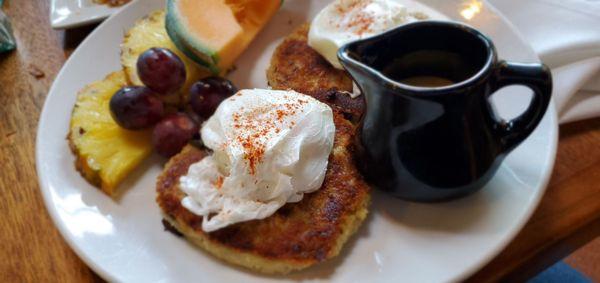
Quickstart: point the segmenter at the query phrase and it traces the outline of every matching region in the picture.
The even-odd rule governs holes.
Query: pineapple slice
[[[95,82],[87,86],[79,92],[72,114],[70,124],[70,131],[68,135],[69,144],[76,157],[76,167],[83,177],[94,185],[99,187],[108,195],[115,196],[115,190],[118,184],[152,152],[151,135],[151,130],[137,131],[129,131],[118,126],[110,115],[109,102],[113,94],[126,83],[125,73],[120,71],[108,75],[104,80]]]
[[[210,75],[209,71],[201,67],[182,53],[174,44],[169,37],[165,28],[165,10],[158,10],[143,18],[137,21],[135,25],[126,34],[123,42],[121,46],[121,63],[126,74],[129,84],[136,85],[143,85],[138,75],[136,66],[138,57],[145,51],[153,47],[159,47],[169,49],[180,57],[186,68],[186,81],[179,94],[174,97],[169,97],[164,101],[169,104],[180,104],[186,101],[189,89],[193,83],[202,78]]]

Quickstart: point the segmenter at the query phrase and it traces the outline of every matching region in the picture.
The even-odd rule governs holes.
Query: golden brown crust
[[[330,258],[338,254],[342,244],[364,219],[369,201],[369,188],[355,168],[353,157],[353,146],[354,126],[343,118],[342,114],[336,113],[334,119],[336,126],[336,135],[333,152],[330,156],[326,176],[322,187],[314,193],[307,194],[301,202],[288,204],[266,219],[235,224],[208,234],[201,229],[202,218],[191,213],[180,204],[184,194],[178,187],[179,177],[187,173],[188,166],[200,160],[207,154],[203,151],[190,146],[169,161],[164,171],[158,178],[157,187],[158,194],[157,201],[168,219],[173,221],[176,227],[185,226],[191,227],[196,234],[204,236],[214,244],[228,247],[242,253],[250,253],[258,257],[287,262],[291,265],[301,268]]]
[[[270,66],[267,72],[268,84],[274,89],[279,89],[283,90],[292,89],[301,93],[308,94],[338,110],[345,114],[347,118],[353,122],[357,122],[364,112],[365,102],[362,96],[353,99],[347,94],[353,90],[351,77],[346,72],[336,69],[319,54],[308,45],[307,38],[309,24],[304,24],[286,38],[277,48],[272,57]]]
[[[336,69],[330,64],[319,54],[307,44],[307,36],[309,28],[309,24],[304,24],[286,38],[278,47],[274,53],[271,61],[271,65],[267,72],[267,76],[270,86],[275,89],[293,89],[302,93],[309,94],[313,91],[318,90],[326,91],[332,89],[336,89],[340,91],[352,91],[352,81],[345,71]]]

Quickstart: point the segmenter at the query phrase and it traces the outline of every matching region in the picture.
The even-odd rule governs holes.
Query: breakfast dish
[[[351,98],[354,91],[350,78],[344,71],[334,68],[309,42],[310,26],[302,23],[315,17],[325,6],[318,1],[288,1],[262,28],[238,59],[228,59],[238,68],[226,75],[227,64],[211,59],[190,78],[198,61],[164,39],[170,36],[167,28],[161,29],[163,1],[134,2],[99,28],[72,56],[53,86],[41,118],[37,152],[40,181],[48,208],[60,231],[83,259],[105,279],[117,281],[148,280],[191,281],[202,277],[207,280],[270,281],[272,277],[263,277],[228,264],[240,265],[263,273],[284,273],[315,266],[286,276],[293,280],[321,278],[336,281],[371,279],[377,281],[402,277],[411,280],[458,280],[486,261],[515,233],[534,207],[549,171],[539,163],[551,158],[533,162],[519,150],[515,152],[485,190],[473,197],[453,203],[434,205],[417,205],[389,199],[376,192],[370,209],[371,192],[355,166],[355,144],[357,124],[366,109],[362,97]],[[254,180],[270,182],[265,168],[281,168],[268,152],[276,152],[268,145],[253,177],[249,166],[219,179],[223,165],[244,164],[244,158],[223,162],[218,151],[236,153],[235,145],[219,148],[207,142],[204,124],[236,126],[226,109],[242,109],[240,104],[261,105],[256,97],[265,97],[269,103],[278,103],[275,94],[298,96],[292,90],[301,93],[300,112],[317,110],[306,122],[329,117],[335,131],[326,130],[306,145],[332,153],[312,155],[315,164],[326,164],[326,170],[299,176],[315,176],[315,181],[300,181],[305,185],[296,187],[277,182],[276,201],[269,201],[253,214],[246,211],[232,218],[223,195],[214,205],[192,195],[205,195],[211,192],[193,184],[203,182],[226,191],[229,197],[239,197],[250,204],[253,199],[238,195],[241,191],[225,184],[236,181],[249,185]],[[498,17],[491,17],[500,52],[522,56],[526,46],[521,46],[516,54],[505,48],[521,42]],[[144,75],[154,57],[166,58],[170,67],[168,85],[160,84]],[[122,107],[125,100],[137,103],[146,101],[151,105],[144,119],[131,119],[139,115]],[[181,239],[162,231],[162,218],[194,244],[209,252],[205,254]],[[536,141],[551,141],[553,117],[547,117]],[[84,174],[77,173],[64,136],[57,138],[56,133],[68,133],[73,150]],[[93,145],[105,133],[112,139],[108,142],[123,156],[110,154],[106,145]],[[136,153],[125,148],[133,135],[140,135],[138,148],[149,150]],[[275,126],[280,132],[268,137],[285,139],[293,149],[293,136],[282,132],[284,126]],[[122,168],[114,167],[102,157],[108,154],[115,163],[122,157],[132,162]],[[202,166],[216,170],[208,176],[189,169],[212,159]],[[515,166],[537,168],[529,173],[506,174]],[[528,153],[536,154],[536,148],[544,147],[530,141],[523,144]],[[72,82],[93,82],[123,67],[127,71],[119,71],[81,90],[84,85]],[[291,113],[285,125],[292,132],[298,117]],[[238,87],[252,99],[235,102]],[[92,71],[89,67],[89,56],[103,58]],[[228,53],[218,46],[211,49],[222,58],[239,51]],[[111,195],[119,195],[114,200],[86,182],[82,176]],[[60,108],[77,104],[73,113],[61,113]],[[110,127],[89,118],[99,113]],[[122,44],[123,55],[105,46]],[[424,261],[437,267],[426,272],[420,267]],[[175,132],[177,146],[164,143]],[[199,97],[214,97],[219,103],[207,103]],[[220,89],[215,96],[199,89]],[[227,131],[214,137],[216,142],[229,135]],[[441,11],[453,16],[451,9],[442,5]],[[182,176],[194,181],[182,187]],[[302,158],[292,163],[302,169]],[[530,190],[522,194],[523,181]],[[457,255],[461,260],[452,260],[446,255]],[[250,190],[254,196],[261,184]],[[152,151],[171,159],[158,158]],[[129,31],[123,42],[123,30]],[[188,51],[199,51],[196,45]],[[79,94],[70,98],[65,93]],[[168,98],[177,93],[175,101]],[[289,11],[304,13],[300,16]]]
[[[274,90],[255,89],[239,90],[227,79],[214,76],[225,72],[272,16],[280,2],[274,1],[231,4],[211,2],[200,9],[195,1],[173,0],[168,2],[166,11],[156,11],[138,21],[125,35],[121,50],[122,71],[113,73],[104,80],[90,85],[80,92],[73,112],[68,140],[76,159],[75,166],[85,179],[114,198],[119,183],[149,155],[153,146],[157,153],[171,158],[157,181],[157,201],[169,226],[197,245],[225,261],[265,273],[286,273],[308,267],[336,256],[350,236],[355,233],[366,216],[370,197],[369,188],[355,166],[356,123],[364,111],[364,98],[350,98],[351,80],[343,70],[335,69],[308,45],[307,36],[309,25],[304,25],[290,35],[275,53],[267,76]],[[220,13],[226,28],[210,30],[203,19]],[[283,79],[291,73],[302,74],[305,81],[301,83]],[[187,145],[199,131],[201,146]]]
[[[354,165],[353,148],[352,144],[356,128],[339,113],[334,113],[334,119],[336,126],[335,142],[323,184],[316,192],[306,195],[301,202],[287,204],[268,218],[235,224],[211,233],[204,232],[201,227],[202,219],[182,206],[181,202],[185,195],[178,186],[178,179],[185,174],[189,166],[205,157],[207,153],[192,146],[188,146],[178,155],[171,159],[158,179],[157,188],[158,194],[157,201],[161,207],[166,220],[191,241],[217,257],[231,263],[249,268],[253,270],[268,273],[284,273],[305,268],[338,255],[344,244],[356,231],[366,216],[370,197],[368,185],[363,181]]]

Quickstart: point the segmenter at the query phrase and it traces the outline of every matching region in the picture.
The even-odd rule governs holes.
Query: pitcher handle
[[[540,122],[544,115],[551,99],[552,85],[552,79],[550,69],[545,65],[536,63],[532,64],[501,61],[495,66],[494,78],[490,95],[503,87],[511,85],[522,85],[530,88],[533,92],[533,97],[525,112],[510,121],[506,121],[500,118],[492,109],[491,105],[488,105],[492,116],[493,126],[503,146],[503,151],[507,152],[512,150],[529,136]]]

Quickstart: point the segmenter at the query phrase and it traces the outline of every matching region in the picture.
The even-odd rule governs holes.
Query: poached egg
[[[182,205],[194,214],[203,216],[202,230],[211,232],[235,223],[257,219],[263,219],[271,215],[278,209],[287,203],[300,201],[305,193],[313,192],[321,187],[325,176],[329,156],[333,146],[335,130],[332,109],[327,105],[309,96],[293,91],[285,91],[258,89],[240,91],[235,95],[223,101],[214,113],[202,127],[201,136],[205,146],[212,150],[213,154],[190,166],[186,175],[180,177],[180,189],[188,195],[182,200]]]

